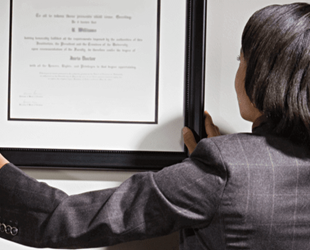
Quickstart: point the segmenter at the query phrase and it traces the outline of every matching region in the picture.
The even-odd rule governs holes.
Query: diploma
[[[110,122],[117,123],[157,123],[158,69],[159,9],[157,0],[65,0],[28,0],[26,5],[23,0],[14,0],[12,7],[11,54],[9,120],[16,120]]]

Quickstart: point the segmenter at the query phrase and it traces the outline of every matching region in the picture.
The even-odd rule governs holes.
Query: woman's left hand
[[[5,165],[10,162],[0,154],[0,169]]]
[[[208,112],[206,111],[204,112],[205,120],[205,128],[207,136],[207,138],[213,137],[221,135],[217,126],[213,124],[212,118]],[[183,134],[184,142],[190,154],[193,152],[197,145],[197,143],[194,136],[192,132],[188,127],[184,127],[183,130]]]

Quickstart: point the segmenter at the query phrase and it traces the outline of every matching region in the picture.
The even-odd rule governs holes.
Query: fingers
[[[212,118],[208,112],[206,111],[204,112],[205,118],[205,128],[207,135],[208,138],[217,136],[221,135],[218,127],[213,124],[213,122]]]
[[[0,154],[0,169],[6,164],[10,162],[5,158],[1,155],[3,154]]]
[[[221,135],[218,127],[213,124],[213,122],[212,118],[208,112],[206,111],[204,112],[205,118],[205,128],[207,135],[208,138],[217,136]],[[189,152],[189,154],[192,154],[197,145],[193,132],[187,127],[184,127],[183,130],[183,134],[184,142]]]
[[[185,127],[183,129],[183,134],[184,142],[189,152],[190,155],[194,150],[197,145],[195,138],[192,132],[189,128]]]

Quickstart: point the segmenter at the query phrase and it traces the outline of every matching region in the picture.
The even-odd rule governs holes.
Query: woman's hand
[[[6,164],[10,162],[0,154],[0,169]]]
[[[205,120],[205,128],[207,136],[207,138],[213,137],[221,135],[219,131],[219,128],[213,124],[212,118],[208,112],[206,111],[204,112]],[[188,149],[190,155],[194,150],[197,145],[197,143],[192,132],[189,128],[185,127],[183,129],[183,133],[184,143]]]

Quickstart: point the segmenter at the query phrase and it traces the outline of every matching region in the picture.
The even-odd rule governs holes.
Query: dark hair
[[[245,81],[245,90],[251,101],[267,118],[271,125],[272,131],[283,136],[289,137],[294,140],[310,143],[310,31],[310,5],[306,3],[295,3],[286,5],[274,5],[266,7],[254,13],[247,23],[242,36],[242,50],[247,66]]]

